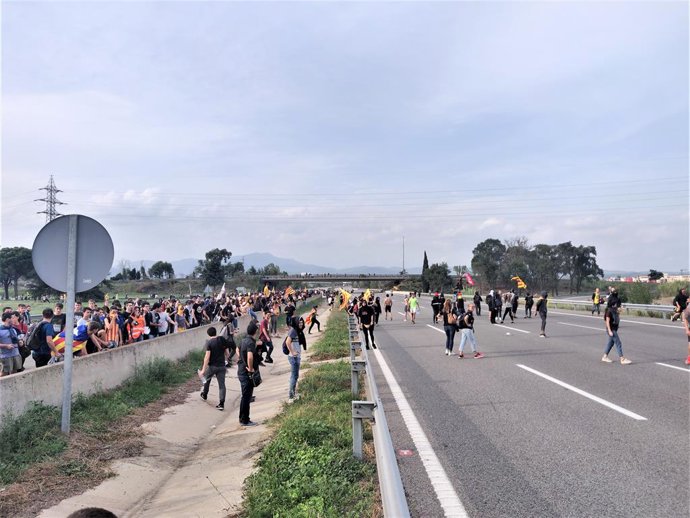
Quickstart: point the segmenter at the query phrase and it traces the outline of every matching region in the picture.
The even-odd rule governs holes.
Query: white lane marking
[[[677,329],[682,328],[682,326],[674,325],[661,324],[655,323],[626,320],[621,319],[620,321],[630,323],[642,325],[662,327]],[[553,311],[549,311],[549,314],[554,314],[568,316],[573,316],[585,318],[592,318],[604,320],[603,316],[581,315],[573,313],[565,313]]]
[[[559,380],[534,369],[521,364],[515,364],[519,367],[556,384],[612,409],[636,420],[648,420],[646,418],[594,395]]]
[[[432,325],[428,324],[426,324],[427,326],[434,330],[443,333],[441,334],[445,334],[445,330],[442,330]]]
[[[405,316],[405,313],[401,312],[398,312],[399,315],[404,316]]]
[[[672,365],[659,362],[654,362],[658,365],[667,367],[671,368],[676,369],[687,372],[690,372],[690,369],[687,369],[685,368]]]
[[[519,332],[528,333],[526,334],[531,334],[531,332],[524,330],[508,326],[500,324],[493,324],[497,327],[500,327],[508,329]]]
[[[574,324],[567,323],[563,322],[558,322],[558,324],[559,324],[576,327],[590,329],[600,331],[605,331],[605,329],[603,328],[597,328],[589,326],[585,326]]]
[[[379,349],[375,349],[374,352],[382,372],[389,386],[412,439],[422,461],[430,481],[446,517],[468,518],[468,515],[453,486],[432,447],[429,441],[396,380]]]

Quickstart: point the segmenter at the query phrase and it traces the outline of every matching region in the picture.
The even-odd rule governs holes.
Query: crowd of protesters
[[[296,304],[314,294],[309,291],[295,291],[289,288],[290,293],[265,291],[243,295],[223,291],[217,295],[191,297],[183,300],[171,296],[166,299],[157,299],[154,303],[140,298],[109,301],[107,297],[101,306],[92,298],[84,305],[81,301],[74,303],[74,321],[70,327],[74,332],[73,353],[77,356],[83,356],[180,332],[214,322],[225,323],[224,330],[232,335],[237,333],[239,318],[248,314],[259,327],[261,319],[266,321],[261,330],[264,336],[277,336],[279,316],[284,312],[289,319],[294,315]],[[8,307],[3,308],[0,330],[0,359],[2,376],[24,371],[24,361],[31,355],[37,368],[60,361],[64,356],[66,321],[66,314],[63,303],[59,302],[52,308],[43,309],[41,321],[32,325],[31,306],[20,302],[16,308]],[[37,345],[29,349],[27,341],[35,326],[37,336],[34,341]],[[258,315],[263,312],[263,319]]]

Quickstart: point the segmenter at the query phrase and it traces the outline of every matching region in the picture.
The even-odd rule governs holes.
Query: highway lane
[[[538,338],[539,319],[517,319],[515,324],[493,327],[483,315],[477,323],[477,338],[485,359],[446,357],[441,326],[429,327],[432,311],[423,309],[415,327],[395,313],[396,322],[381,322],[376,331],[380,351],[400,385],[469,516],[687,516],[689,512],[689,414],[690,374],[683,364],[686,345],[680,325],[665,327],[643,325],[660,320],[625,318],[620,331],[625,354],[633,360],[633,366],[600,363],[606,338],[602,318],[559,310],[549,313],[546,339]],[[400,458],[402,476],[414,516],[443,516],[443,510],[417,456]],[[378,378],[396,449],[416,449],[382,377]],[[533,373],[537,371],[645,419],[638,420]]]

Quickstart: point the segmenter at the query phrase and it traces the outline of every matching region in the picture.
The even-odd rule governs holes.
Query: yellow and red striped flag
[[[288,286],[285,291],[284,295],[287,297],[294,294],[295,292],[295,290],[290,286]]]
[[[527,288],[527,286],[525,282],[518,276],[514,276],[510,279],[517,282],[517,288],[519,289],[523,289]]]

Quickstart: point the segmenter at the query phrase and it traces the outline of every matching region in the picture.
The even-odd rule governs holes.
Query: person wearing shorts
[[[392,313],[392,299],[391,297],[388,293],[384,301],[384,308],[385,320],[388,320],[389,314],[390,316],[390,320],[393,320]]]
[[[411,317],[412,324],[416,324],[416,316],[418,309],[418,305],[419,305],[417,297],[416,297],[414,293],[409,299],[409,309]]]

